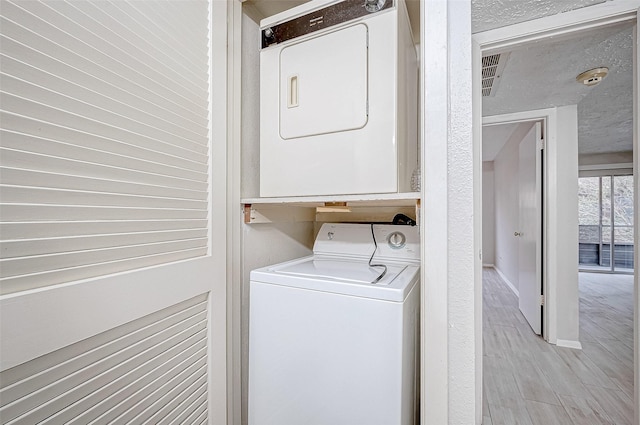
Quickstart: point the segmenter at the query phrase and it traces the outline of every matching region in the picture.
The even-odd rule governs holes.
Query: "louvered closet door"
[[[0,19],[0,424],[65,423],[224,423],[226,407],[226,242],[225,189],[226,103],[226,2],[200,0],[90,1],[1,1]]]

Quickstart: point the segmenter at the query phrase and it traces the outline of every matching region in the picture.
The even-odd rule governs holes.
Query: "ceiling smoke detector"
[[[607,75],[609,71],[607,67],[601,67],[586,71],[580,74],[576,77],[576,81],[582,83],[587,86],[594,86],[600,83]]]

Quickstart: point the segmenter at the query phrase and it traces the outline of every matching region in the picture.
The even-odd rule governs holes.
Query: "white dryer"
[[[407,192],[411,191],[411,176],[417,165],[417,132],[418,78],[417,57],[404,0],[314,0],[261,21],[260,84],[260,196],[268,197]]]
[[[419,292],[419,232],[417,227],[361,224],[324,224],[317,237],[311,256],[252,271],[250,279],[249,372],[249,425],[414,425],[417,418]]]

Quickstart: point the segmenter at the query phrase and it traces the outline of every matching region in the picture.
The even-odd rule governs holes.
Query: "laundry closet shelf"
[[[248,224],[269,223],[277,222],[342,221],[356,222],[361,221],[384,222],[391,221],[395,214],[402,213],[417,219],[420,206],[420,192],[404,193],[353,195],[265,198],[242,198],[244,222]]]
[[[406,193],[375,194],[316,196],[290,197],[264,198],[245,198],[241,199],[241,204],[262,205],[284,205],[304,207],[313,207],[324,206],[329,203],[346,203],[351,206],[415,206],[420,199],[420,192],[410,192]]]

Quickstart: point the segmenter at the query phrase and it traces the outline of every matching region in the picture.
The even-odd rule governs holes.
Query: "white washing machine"
[[[315,242],[314,255],[252,271],[250,277],[249,371],[249,425],[413,425],[417,422],[419,357],[418,353],[419,293],[419,227],[384,225],[374,225],[375,244],[372,233],[372,226],[367,224],[323,224]]]
[[[314,0],[261,21],[260,84],[260,195],[264,197],[411,192],[411,176],[417,165],[417,134],[418,76],[417,57],[404,0]]]

